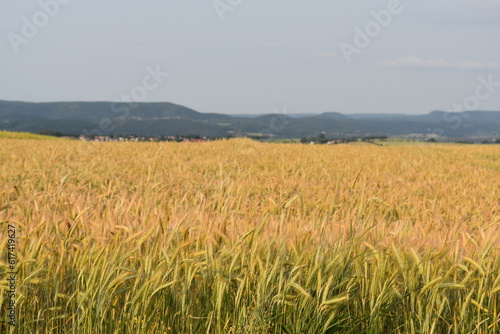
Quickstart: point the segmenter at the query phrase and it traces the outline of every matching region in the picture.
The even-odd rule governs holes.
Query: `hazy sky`
[[[166,101],[184,105],[202,112],[237,113],[267,113],[286,110],[290,113],[318,113],[326,111],[349,113],[425,113],[435,110],[449,110],[455,105],[480,101],[479,110],[500,110],[500,0],[365,0],[359,1],[307,0],[141,0],[60,0],[24,1],[0,0],[0,99],[31,101],[118,101],[125,94],[142,101]],[[155,79],[149,72],[159,71]]]

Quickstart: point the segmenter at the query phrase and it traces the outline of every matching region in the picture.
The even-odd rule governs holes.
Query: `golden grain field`
[[[0,139],[0,321],[7,321],[9,297],[8,225],[16,226],[16,324],[0,323],[0,333],[278,333],[282,334],[323,333],[500,333],[500,145],[346,146],[325,146],[260,143],[242,139],[205,143],[109,143]]]

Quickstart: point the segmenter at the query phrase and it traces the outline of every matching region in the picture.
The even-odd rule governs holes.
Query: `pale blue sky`
[[[398,113],[421,114],[436,110],[448,110],[474,94],[481,75],[500,83],[500,0],[400,0],[400,13],[391,14],[391,22],[370,38],[370,44],[352,55],[352,61],[348,64],[339,45],[344,42],[354,46],[355,30],[376,22],[371,12],[387,10],[392,0],[333,1],[321,0],[217,0],[233,10],[217,13],[212,0],[100,0],[60,0],[58,12],[45,22],[40,3],[49,3],[57,0],[29,1],[0,0],[0,99],[31,101],[115,101],[141,83],[147,74],[146,67],[159,67],[170,74],[157,88],[149,92],[146,101],[166,101],[181,104],[203,112],[236,113],[268,113],[286,108],[288,113],[318,113],[326,111],[349,113]],[[486,99],[481,99],[480,110],[500,110],[500,86]],[[32,24],[36,15],[40,25],[38,33],[28,38],[23,35],[24,17]]]

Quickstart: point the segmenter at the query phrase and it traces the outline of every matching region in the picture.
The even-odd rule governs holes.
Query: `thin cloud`
[[[320,52],[317,54],[312,56],[312,58],[327,59],[329,59],[337,57],[338,56],[334,53],[330,52]]]
[[[420,68],[450,69],[471,70],[500,70],[500,62],[483,62],[475,61],[453,62],[441,59],[424,59],[417,57],[407,57],[403,58],[399,58],[392,60],[381,62],[381,65],[387,67],[397,67]]]
[[[276,43],[268,43],[264,44],[264,47],[269,48],[282,48],[286,46],[287,45]]]
[[[496,4],[491,3],[493,4],[489,4],[481,6],[478,12],[475,17],[477,19],[499,19],[500,17],[500,4],[494,3]]]
[[[488,3],[490,4],[485,4],[472,8],[466,13],[462,15],[451,17],[447,17],[449,18],[442,21],[447,22],[462,24],[485,25],[494,25],[498,26],[500,23],[500,4],[496,3]]]
[[[135,40],[136,43],[149,43],[156,42],[160,41],[158,39],[150,38],[142,38],[140,37]]]
[[[484,12],[495,12],[496,14],[500,14],[500,4],[498,3],[488,3],[490,4],[485,4],[480,6],[479,8]]]

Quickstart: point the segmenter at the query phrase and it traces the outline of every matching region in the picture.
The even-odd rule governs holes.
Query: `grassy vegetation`
[[[1,131],[0,129],[0,139],[25,139],[46,140],[53,140],[57,139],[57,138],[49,136],[34,134],[25,132],[21,132]]]
[[[17,328],[0,323],[0,332],[23,333],[365,333],[500,333],[500,263],[499,250],[500,196],[499,147],[438,145],[416,146],[331,146],[259,143],[248,140],[235,140],[206,143],[123,143],[65,142],[8,140],[0,143],[0,280],[0,315],[5,318],[7,307],[7,223],[18,225]]]

